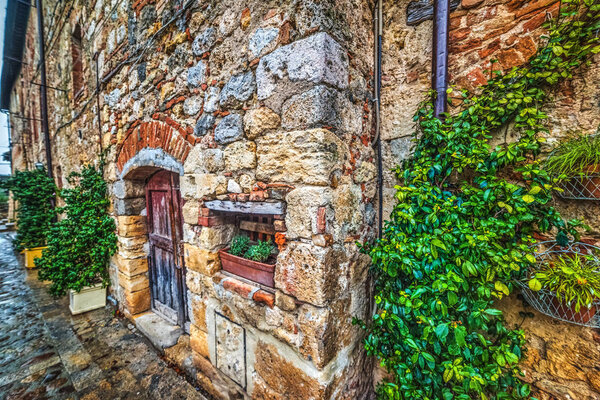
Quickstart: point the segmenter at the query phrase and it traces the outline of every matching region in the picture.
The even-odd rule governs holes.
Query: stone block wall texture
[[[377,176],[372,95],[373,59],[372,0],[236,1],[97,0],[93,2],[45,1],[48,84],[68,91],[49,90],[50,129],[57,181],[65,186],[67,174],[97,160],[100,149],[107,150],[106,178],[110,184],[112,210],[118,227],[119,249],[111,262],[111,291],[125,314],[131,318],[150,309],[147,215],[144,182],[154,172],[163,168],[179,174],[182,200],[183,244],[190,329],[174,348],[164,350],[182,363],[192,355],[193,365],[184,367],[214,398],[297,399],[360,399],[373,397],[373,361],[361,350],[362,332],[351,324],[352,317],[367,318],[372,308],[367,259],[354,243],[372,240],[376,233]],[[506,69],[523,64],[539,45],[543,20],[557,11],[555,0],[463,0],[451,14],[451,84],[472,90],[486,81],[492,60],[495,68]],[[432,21],[407,24],[409,0],[384,1],[382,128],[384,172],[384,216],[392,212],[395,180],[390,170],[411,153],[412,116],[430,86]],[[523,366],[542,399],[598,399],[598,332],[554,322],[537,314],[521,323],[521,301],[513,299],[505,304],[510,324],[522,323],[529,335],[530,352]],[[239,230],[231,217],[208,209],[205,201],[280,202],[286,211],[274,217],[275,239],[279,249],[272,291],[222,272],[218,253]],[[550,117],[548,148],[576,132],[593,133],[600,122],[597,62],[560,87],[548,109]],[[38,89],[27,82],[38,80],[36,46],[36,19],[31,16],[23,71],[12,101],[12,112],[38,118]],[[39,121],[13,119],[13,160],[16,168],[30,167],[45,158]],[[72,33],[81,29],[83,90],[75,97],[72,91]],[[593,206],[556,201],[568,217],[583,215],[594,228],[590,238],[600,238],[600,222]],[[510,132],[497,138],[498,143],[511,139]],[[579,356],[564,359],[570,352]]]

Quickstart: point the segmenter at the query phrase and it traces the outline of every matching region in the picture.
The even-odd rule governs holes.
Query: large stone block
[[[134,292],[124,292],[125,298],[125,306],[131,315],[135,315],[141,313],[150,309],[151,300],[150,289],[149,288]]]
[[[116,198],[113,200],[114,210],[115,214],[125,216],[131,216],[140,215],[141,211],[146,207],[146,201],[145,197],[140,197],[136,198],[130,198],[120,199]]]
[[[146,216],[118,216],[117,219],[118,235],[122,237],[132,237],[145,235],[147,233],[146,222]]]
[[[231,224],[227,224],[225,225],[221,225],[210,227],[203,227],[199,236],[199,246],[209,251],[215,252],[221,248],[229,244],[235,233],[235,226]]]
[[[208,341],[208,334],[194,325],[192,324],[190,327],[190,344],[192,349],[200,355],[208,359],[210,355]]]
[[[320,32],[313,35],[277,49],[271,53],[261,58],[256,74],[258,99],[264,100],[270,97],[275,93],[288,89],[287,82],[303,82],[316,84],[325,83],[342,89],[348,87],[348,57],[346,52],[328,33]]]
[[[325,129],[314,129],[305,131],[281,132],[271,133],[257,139],[257,150],[258,158],[256,176],[258,180],[269,182],[300,183],[324,186],[329,185],[331,173],[343,166],[347,152],[347,145],[331,132]]]
[[[188,297],[190,304],[190,310],[191,322],[197,327],[201,330],[207,332],[208,330],[206,319],[206,303],[202,296],[196,294],[190,293]]]
[[[136,198],[145,196],[145,188],[143,184],[137,181],[125,180],[117,180],[112,186],[112,192],[115,197],[119,199]]]
[[[146,235],[142,236],[138,236],[129,238],[117,236],[118,240],[118,252],[121,257],[127,259],[133,259],[138,258],[147,257],[148,253],[148,241]]]
[[[280,395],[277,399],[298,400],[302,400],[311,399],[316,400],[328,398],[328,392],[327,387],[311,376],[293,362],[288,361],[285,357],[280,354],[275,346],[259,341],[256,346],[254,368],[262,380],[271,390],[266,390],[267,393],[276,393]],[[259,386],[258,393],[265,393],[265,390],[261,390]]]
[[[204,61],[200,60],[196,65],[188,69],[187,78],[188,85],[192,87],[199,87],[203,83],[205,83],[206,79],[206,66]]]
[[[200,203],[197,201],[191,200],[186,202],[185,202],[181,209],[183,221],[188,224],[193,225],[197,225],[199,220],[200,211]]]
[[[317,232],[317,219],[318,207],[326,205],[331,202],[332,189],[324,187],[303,187],[293,190],[286,195],[287,208],[285,224],[287,228],[286,236],[289,240],[301,237],[308,239],[312,237],[312,234]]]
[[[252,169],[256,167],[256,147],[255,143],[246,141],[238,141],[227,146],[224,151],[225,168],[227,172],[231,172],[243,169]]]
[[[219,314],[215,314],[215,329],[216,333],[215,342],[216,367],[231,379],[244,388],[246,385],[246,346],[245,329],[240,325]]]
[[[262,107],[249,110],[245,113],[243,120],[244,128],[247,138],[253,140],[268,131],[275,129],[279,126],[281,119],[278,114],[267,107]]]
[[[211,276],[220,270],[220,261],[218,253],[208,251],[186,243],[184,246],[184,256],[186,268],[196,271],[208,276]],[[210,228],[202,228],[205,229],[212,229]]]
[[[342,96],[335,90],[321,85],[299,95],[293,96],[284,103],[282,111],[282,126],[287,129],[307,129],[328,126],[339,128],[341,124],[339,112],[339,103],[338,96]]]
[[[341,270],[340,265],[345,261],[343,251],[333,248],[325,248],[299,242],[290,242],[283,251],[279,254],[275,276],[275,286],[284,292],[295,297],[299,300],[318,306],[326,306],[328,302],[340,294],[339,278]]]
[[[227,183],[227,178],[223,176],[212,174],[190,174],[182,176],[180,183],[180,189],[182,197],[186,199],[201,199],[208,195],[213,197],[217,195],[226,193]]]
[[[184,165],[184,171],[186,174],[213,173],[217,172],[224,167],[223,151],[220,149],[204,149],[200,146],[195,146],[190,152]]]
[[[253,72],[248,70],[247,72],[236,75],[230,78],[221,91],[220,98],[220,105],[223,106],[230,107],[244,101],[248,100],[252,95],[256,89],[256,85]]]
[[[215,129],[215,141],[220,144],[226,144],[231,143],[242,138],[243,134],[243,124],[242,117],[238,114],[229,114],[222,119],[217,125]]]
[[[119,273],[119,285],[126,291],[130,292],[134,292],[142,290],[149,288],[149,279],[146,273],[132,276],[126,275],[122,273]]]
[[[148,271],[148,260],[146,257],[130,259],[124,258],[121,255],[117,254],[116,258],[116,262],[118,267],[118,271],[128,276],[133,276],[145,273]]]

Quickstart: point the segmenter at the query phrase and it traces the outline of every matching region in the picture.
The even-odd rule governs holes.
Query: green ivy
[[[47,171],[43,168],[23,171],[17,171],[6,181],[2,183],[3,187],[11,191],[14,199],[17,203],[17,234],[14,244],[16,250],[21,251],[27,248],[43,247],[46,243],[47,237],[53,219],[56,215],[53,205],[55,198],[56,188],[53,180],[47,175]]]
[[[60,194],[66,205],[58,210],[65,217],[52,227],[48,242],[48,249],[44,251],[42,258],[36,259],[36,265],[39,269],[39,279],[53,281],[49,291],[56,296],[64,295],[68,290],[80,291],[84,287],[100,283],[106,287],[109,283],[108,264],[111,256],[116,252],[117,242],[115,222],[107,213],[110,203],[107,194],[107,185],[102,176],[102,167],[98,170],[91,166],[87,166],[79,173],[69,174],[68,181],[72,188],[62,190]]]
[[[562,80],[571,78],[574,70],[589,61],[590,56],[600,51],[596,31],[600,28],[598,0],[564,1],[559,16],[549,23],[547,41],[525,67],[515,68],[504,74],[499,73],[473,97],[464,92],[462,110],[441,120],[434,117],[431,102],[424,103],[416,114],[415,150],[412,158],[395,171],[402,184],[396,187],[396,204],[380,240],[366,250],[372,258],[375,277],[375,299],[378,309],[369,325],[361,323],[369,332],[364,344],[368,353],[377,357],[392,378],[377,387],[378,397],[384,399],[513,399],[530,398],[530,387],[519,379],[521,373],[518,365],[524,350],[524,332],[505,327],[502,311],[495,307],[495,301],[510,294],[515,286],[513,282],[535,263],[532,248],[534,232],[558,231],[562,238],[576,235],[575,223],[566,223],[550,204],[555,183],[537,160],[547,117],[542,110],[550,89]],[[489,140],[502,126],[514,131],[518,140],[493,148]]]

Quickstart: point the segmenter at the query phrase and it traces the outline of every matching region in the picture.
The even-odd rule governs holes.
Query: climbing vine
[[[73,188],[62,190],[60,194],[65,203],[64,207],[58,209],[58,213],[64,213],[64,217],[52,227],[48,240],[48,249],[44,251],[42,258],[34,260],[39,270],[39,279],[53,281],[49,289],[52,294],[58,296],[64,294],[68,290],[80,291],[82,288],[100,283],[104,286],[109,284],[108,265],[110,258],[117,250],[114,220],[108,214],[110,202],[107,196],[107,185],[102,176],[102,167],[98,169],[88,165],[79,173],[69,174],[68,181]]]
[[[574,70],[589,61],[591,55],[600,51],[596,32],[600,29],[598,0],[562,0],[559,16],[547,24],[548,32],[545,43],[527,65],[496,76],[473,97],[463,92],[461,111],[446,116],[443,122],[434,116],[431,102],[425,102],[416,114],[415,150],[411,159],[395,170],[402,184],[396,187],[396,204],[380,240],[367,249],[373,261],[377,310],[371,322],[362,326],[369,330],[364,344],[368,353],[377,357],[392,378],[378,386],[378,397],[386,399],[518,399],[530,397],[530,387],[520,380],[519,362],[523,354],[524,332],[505,327],[502,312],[493,304],[514,289],[513,279],[520,277],[535,261],[531,247],[534,232],[557,231],[559,243],[577,236],[577,221],[565,222],[550,204],[554,182],[536,158],[540,151],[547,116],[542,109],[552,87],[562,80],[571,78]],[[495,148],[490,144],[493,134],[503,127],[515,131],[518,140]]]
[[[54,182],[47,174],[46,170],[42,168],[22,171],[16,171],[8,180],[3,183],[3,187],[11,191],[17,204],[16,214],[17,218],[17,234],[13,245],[18,252],[24,249],[45,246],[48,234],[52,221],[56,214],[52,203],[55,199],[56,189]]]

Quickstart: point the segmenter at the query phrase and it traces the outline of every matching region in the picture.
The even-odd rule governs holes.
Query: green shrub
[[[245,258],[259,262],[265,262],[269,258],[275,247],[271,242],[261,241],[259,240],[257,244],[249,247],[244,255],[244,259]]]
[[[377,387],[378,398],[395,400],[518,399],[530,397],[530,387],[520,379],[519,361],[523,355],[524,332],[504,326],[503,312],[495,307],[495,301],[510,294],[515,287],[514,279],[522,279],[527,270],[535,264],[532,245],[534,232],[556,230],[563,236],[575,235],[574,225],[565,223],[550,203],[555,182],[534,158],[540,153],[541,132],[546,132],[546,116],[542,110],[549,89],[562,79],[571,77],[574,69],[587,62],[592,54],[600,51],[595,31],[599,26],[599,7],[589,0],[563,1],[561,17],[551,22],[547,42],[526,66],[501,74],[482,87],[479,95],[470,98],[465,92],[461,111],[440,120],[434,116],[431,102],[425,103],[416,114],[415,150],[412,158],[395,170],[401,184],[397,186],[396,203],[380,240],[365,249],[372,257],[377,311],[368,325],[359,321],[369,332],[364,344],[368,354],[376,356],[392,377]],[[509,123],[519,139],[493,148],[490,143],[493,134]],[[520,182],[512,177],[523,177]]]
[[[583,307],[591,308],[593,302],[600,298],[600,265],[597,260],[590,256],[585,256],[565,254],[552,261],[548,262],[536,270],[533,276],[529,281],[529,287],[535,291],[545,289],[555,293],[559,301],[561,301],[569,305],[574,305],[576,313]]]
[[[249,247],[249,242],[250,240],[248,236],[242,235],[238,235],[233,238],[230,245],[229,252],[230,254],[241,257],[245,254]]]
[[[34,169],[25,171],[18,171],[5,182],[1,183],[3,187],[11,191],[14,199],[17,203],[17,234],[14,244],[16,250],[20,251],[26,248],[31,248],[40,247],[46,245],[47,240],[47,236],[56,213],[52,203],[55,199],[56,188],[53,180],[49,178],[45,169]]]
[[[102,176],[102,169],[97,170],[92,166],[87,166],[79,173],[72,173],[67,179],[72,188],[62,190],[61,195],[66,205],[58,210],[65,215],[51,230],[48,241],[48,249],[44,251],[42,258],[36,259],[36,265],[39,269],[39,279],[53,281],[49,291],[56,296],[64,295],[69,289],[79,292],[82,288],[100,283],[104,286],[109,285],[108,264],[111,256],[116,252],[117,244],[114,221],[107,213],[110,203],[107,197],[107,186]]]
[[[545,164],[546,171],[555,176],[563,175],[567,177],[589,174],[588,168],[593,166],[600,165],[600,135],[595,136],[580,136],[561,144],[548,158]],[[594,172],[600,174],[600,170]]]

